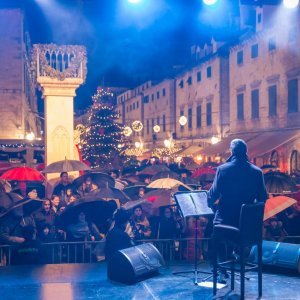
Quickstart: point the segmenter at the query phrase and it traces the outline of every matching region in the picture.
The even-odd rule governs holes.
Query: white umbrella
[[[186,189],[190,190],[194,190],[192,189],[183,183],[175,179],[171,178],[160,178],[162,179],[158,179],[150,183],[147,187],[152,188],[172,189],[176,188],[179,186],[184,186]]]
[[[59,173],[64,172],[81,171],[92,170],[86,164],[80,161],[76,160],[70,160],[67,159],[63,160],[52,163],[45,168],[42,172],[45,173]]]

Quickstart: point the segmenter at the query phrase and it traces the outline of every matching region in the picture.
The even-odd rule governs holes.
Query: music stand
[[[172,273],[175,275],[177,274],[194,273],[195,277],[194,278],[194,284],[197,285],[198,283],[198,273],[208,274],[212,274],[211,272],[199,271],[197,262],[198,258],[197,252],[198,248],[197,242],[198,238],[198,221],[201,216],[206,216],[214,214],[212,210],[208,207],[207,202],[207,191],[195,191],[189,192],[183,191],[185,192],[178,192],[174,194],[174,197],[180,212],[183,218],[190,217],[195,217],[196,221],[195,233],[194,238],[194,271],[188,271],[176,272]]]

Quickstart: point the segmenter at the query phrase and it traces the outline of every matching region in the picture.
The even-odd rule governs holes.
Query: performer
[[[265,187],[263,174],[261,169],[253,165],[249,160],[247,154],[247,144],[242,139],[235,139],[231,141],[230,147],[231,155],[225,164],[219,166],[212,186],[208,193],[208,206],[217,208],[214,220],[214,225],[219,224],[224,224],[236,227],[239,227],[239,219],[241,207],[244,204],[251,204],[255,202],[266,202],[268,195]],[[220,251],[219,255],[226,259],[226,253],[225,249],[219,249]]]

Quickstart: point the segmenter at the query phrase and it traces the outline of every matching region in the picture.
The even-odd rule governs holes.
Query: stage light
[[[141,0],[128,0],[129,3],[133,4],[137,4],[141,2]]]
[[[299,0],[283,0],[283,3],[285,7],[291,9],[296,8],[299,4]]]
[[[219,0],[203,0],[203,3],[209,6],[216,4],[218,1]]]

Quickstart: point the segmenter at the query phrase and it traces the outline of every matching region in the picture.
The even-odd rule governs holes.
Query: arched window
[[[299,164],[300,162],[299,158],[299,154],[297,150],[293,150],[291,154],[290,161],[290,172],[291,174],[295,173],[300,170]]]
[[[277,167],[279,166],[279,160],[278,153],[275,149],[274,151],[272,151],[270,158],[270,164]]]

